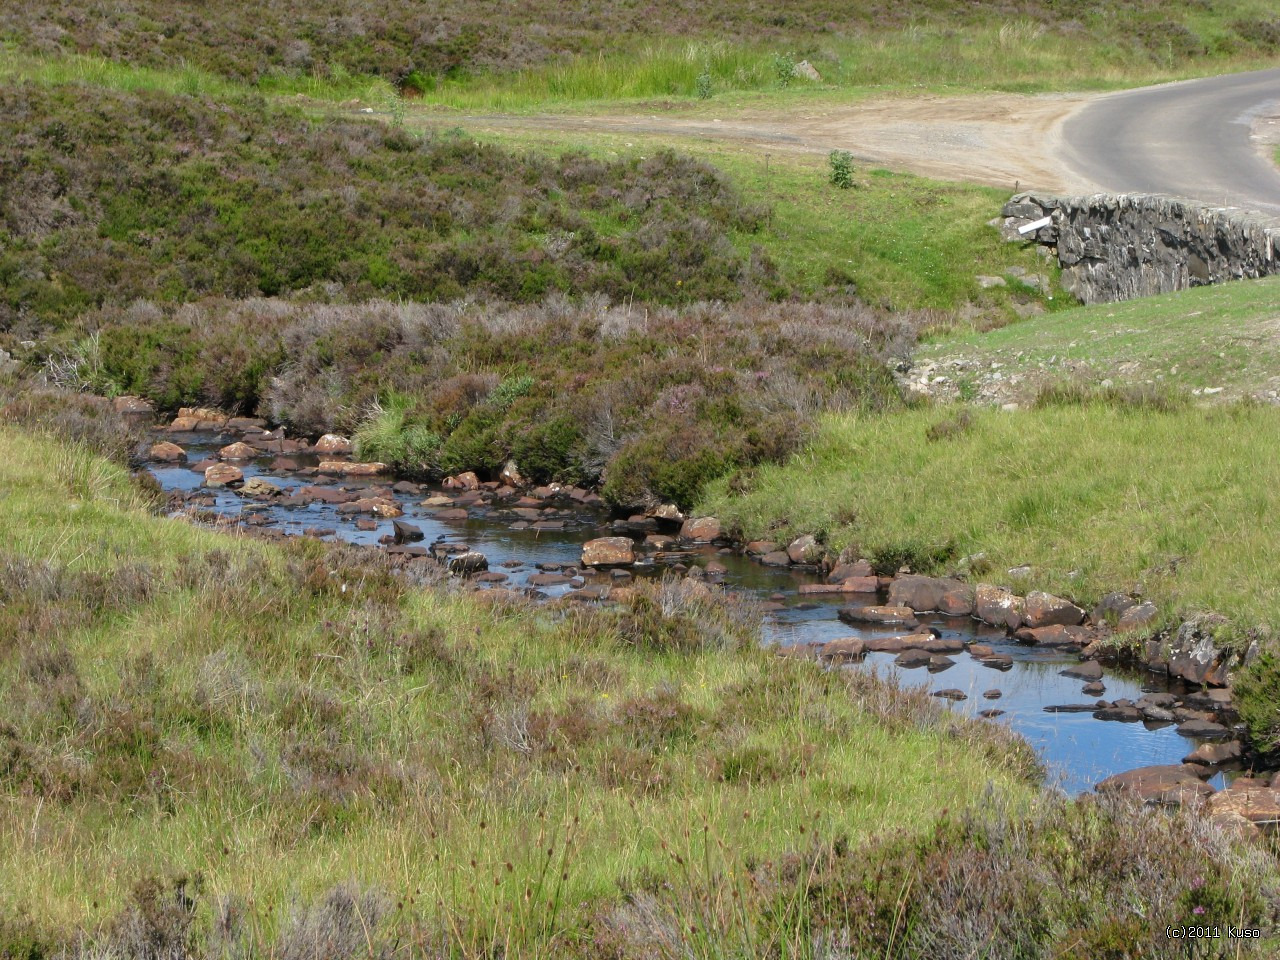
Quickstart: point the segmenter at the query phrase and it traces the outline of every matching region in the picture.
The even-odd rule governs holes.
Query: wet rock
[[[321,461],[317,467],[318,473],[345,476],[374,476],[386,472],[390,469],[386,464],[378,462],[365,463],[342,461]]]
[[[230,430],[242,433],[260,433],[264,432],[267,424],[266,420],[261,418],[247,417],[232,417],[226,421],[226,427]]]
[[[1103,721],[1126,722],[1141,722],[1144,718],[1142,712],[1133,706],[1121,705],[1117,703],[1097,710],[1093,714],[1094,718]]]
[[[434,508],[450,506],[454,503],[454,499],[448,496],[436,494],[422,501],[420,505],[425,507]]]
[[[175,433],[187,433],[196,432],[199,422],[194,418],[178,416],[172,421],[167,428],[168,432]]]
[[[417,526],[401,519],[393,519],[392,524],[395,544],[403,544],[421,541],[425,538],[422,530]]]
[[[321,486],[309,485],[298,489],[295,496],[308,501],[316,501],[333,505],[339,505],[360,499],[359,492]]]
[[[386,551],[388,555],[397,556],[420,557],[425,557],[429,555],[428,549],[424,546],[420,544],[395,544],[392,542],[392,545],[388,546]],[[384,536],[380,541],[381,543],[394,539]]]
[[[719,538],[722,534],[722,527],[720,521],[715,517],[690,518],[684,522],[680,531],[680,535],[683,539],[698,542],[711,542]]]
[[[1148,600],[1128,608],[1118,618],[1115,629],[1119,632],[1144,630],[1152,625],[1158,618],[1158,611],[1155,605]]]
[[[1001,690],[994,688],[986,690],[982,695],[984,699],[993,700],[1000,699],[1003,695]]]
[[[353,453],[353,445],[350,439],[333,433],[327,433],[320,437],[315,443],[313,448],[316,453],[322,454],[349,455]]]
[[[963,701],[968,699],[968,695],[959,689],[951,688],[939,690],[932,693],[933,697],[945,699],[953,701]]]
[[[382,497],[363,497],[356,500],[342,504],[337,508],[338,514],[370,514],[384,518],[393,518],[401,516],[403,512],[395,501]]]
[[[824,549],[813,536],[806,534],[796,539],[787,547],[786,551],[793,564],[814,564],[820,562],[824,554]]]
[[[879,578],[872,576],[864,577],[850,577],[838,583],[843,593],[865,593],[869,594],[876,593],[879,587]]]
[[[1205,743],[1200,745],[1183,759],[1183,763],[1195,763],[1210,766],[1216,766],[1235,761],[1240,760],[1243,754],[1243,747],[1240,741],[1232,740],[1226,742],[1214,743]]]
[[[1070,627],[1078,625],[1084,621],[1085,611],[1068,600],[1042,591],[1032,591],[1027,594],[1024,604],[1024,617],[1025,625],[1033,629],[1054,626]]]
[[[863,660],[867,651],[867,644],[860,638],[852,637],[832,641],[822,646],[819,653],[821,659],[832,662],[849,662]]]
[[[912,669],[928,666],[933,658],[932,654],[920,649],[905,649],[895,659],[895,664],[901,668]]]
[[[1102,695],[1106,690],[1105,685],[1099,681],[1095,681],[1084,684],[1081,691],[1084,695],[1097,697]]]
[[[980,659],[984,657],[988,657],[994,655],[995,651],[991,646],[983,644],[974,643],[968,646],[968,650],[969,654],[974,657]]]
[[[463,521],[469,519],[469,512],[464,508],[440,509],[434,513],[434,517],[439,520],[446,521]]]
[[[163,441],[151,445],[148,454],[149,459],[158,462],[178,462],[186,459],[187,455],[183,448],[171,442]]]
[[[931,656],[927,668],[930,673],[935,673],[942,672],[954,666],[956,662],[946,655],[936,654]]]
[[[1025,627],[1015,631],[1014,638],[1021,642],[1037,646],[1064,648],[1082,648],[1092,639],[1092,633],[1085,628],[1074,626],[1053,625],[1035,628]]]
[[[971,615],[974,604],[974,591],[969,585],[954,579],[928,577],[916,575],[906,575],[894,579],[889,588],[888,600],[890,604],[908,607],[918,612],[939,611],[952,615]]]
[[[337,532],[335,528],[327,527],[308,527],[303,530],[304,536],[316,538],[322,538],[332,536]]]
[[[655,519],[675,523],[681,523],[686,519],[684,515],[675,504],[661,504],[648,512],[648,516]]]
[[[634,578],[629,571],[622,569],[614,569],[610,571],[610,579],[616,583],[624,583],[629,581]]]
[[[1188,738],[1203,739],[1225,739],[1229,734],[1229,729],[1223,725],[1209,720],[1197,719],[1192,719],[1179,724],[1177,728],[1177,733]]]
[[[204,485],[211,488],[219,488],[239,483],[243,480],[243,474],[240,469],[229,464],[215,463],[204,472]]]
[[[448,567],[451,573],[462,575],[468,575],[482,572],[487,570],[489,565],[487,557],[482,553],[472,550],[450,556],[448,563]]]
[[[775,567],[785,567],[791,565],[791,560],[789,554],[784,551],[774,551],[763,555],[759,560],[764,566]]]
[[[1133,794],[1148,803],[1179,805],[1214,793],[1214,789],[1200,779],[1200,773],[1196,768],[1185,765],[1156,765],[1124,772],[1108,778],[1099,783],[1095,789],[1100,792],[1121,792]]]
[[[179,409],[178,418],[192,419],[198,422],[208,423],[214,427],[220,427],[227,422],[227,415],[213,408],[201,407],[184,407]]]
[[[359,517],[354,521],[354,525],[357,530],[363,532],[369,532],[376,531],[379,525],[377,521],[367,517]]]
[[[237,461],[253,459],[259,454],[253,447],[243,442],[238,441],[221,448],[218,453],[219,457],[224,460],[233,460]]]
[[[591,540],[584,544],[581,562],[583,566],[592,567],[629,565],[635,563],[634,541],[626,537],[605,537]]]
[[[484,583],[503,583],[509,581],[509,575],[499,571],[487,571],[476,574],[473,579],[477,582]]]
[[[854,624],[878,624],[892,626],[903,626],[911,629],[919,625],[913,611],[905,607],[871,605],[873,606],[849,607],[841,608],[838,612],[839,619],[844,622]]]
[[[409,481],[400,481],[392,485],[391,492],[404,496],[415,496],[420,495],[421,491],[420,485]]]
[[[717,577],[724,577],[728,572],[728,568],[722,563],[713,560],[708,562],[704,568],[708,576]]]
[[[253,497],[275,497],[283,495],[285,492],[283,488],[260,476],[254,476],[245,481],[241,489],[242,494]]]
[[[526,481],[514,460],[507,460],[499,474],[500,481],[504,484],[514,488],[521,488],[526,485]]]
[[[1089,681],[1101,680],[1103,673],[1102,665],[1095,661],[1085,661],[1078,665],[1060,671],[1060,675]]]
[[[994,708],[986,709],[979,712],[977,716],[987,719],[995,719],[1005,714],[1005,710]]]
[[[529,528],[540,531],[562,531],[566,529],[566,525],[565,521],[559,520],[541,520],[531,524]]]
[[[746,544],[744,549],[749,556],[762,556],[778,551],[778,546],[775,542],[769,541],[753,541]]]
[[[1042,708],[1043,712],[1054,714],[1061,713],[1092,713],[1106,706],[1105,701],[1085,704],[1063,704],[1047,705]]]
[[[1007,589],[989,584],[978,584],[975,590],[974,616],[983,621],[994,626],[1015,630],[1022,625],[1024,617],[1025,600]]]
[[[1143,705],[1139,700],[1138,708],[1142,710],[1145,719],[1152,722],[1161,723],[1170,723],[1176,720],[1175,716],[1169,709],[1150,704]]]
[[[275,472],[290,473],[299,470],[299,464],[295,459],[287,457],[277,457],[270,463],[270,469]]]
[[[569,585],[571,578],[562,574],[556,573],[539,573],[529,577],[527,582],[532,586],[537,587],[544,587]]]
[[[1004,654],[993,654],[993,655],[980,658],[978,662],[985,667],[1002,671],[1007,671],[1012,669],[1013,663],[1012,657]]]

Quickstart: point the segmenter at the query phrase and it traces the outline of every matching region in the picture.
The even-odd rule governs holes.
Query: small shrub
[[[796,60],[793,54],[789,52],[782,52],[773,54],[772,65],[777,85],[782,88],[786,88],[790,86],[795,77]]]
[[[902,567],[909,567],[914,573],[931,573],[944,567],[959,555],[955,543],[950,541],[941,544],[918,541],[904,541],[882,546],[872,551],[870,559],[877,574],[883,576],[892,576]]]
[[[695,81],[696,87],[696,94],[699,100],[708,100],[712,98],[713,94],[713,79],[708,67],[704,68],[702,72],[698,74]]]
[[[847,150],[832,150],[828,157],[830,169],[830,182],[835,186],[842,189],[848,189],[854,186],[853,175],[853,155]]]
[[[975,419],[969,409],[962,409],[952,417],[946,418],[931,425],[926,429],[926,438],[930,443],[959,437],[970,431],[975,423]]]

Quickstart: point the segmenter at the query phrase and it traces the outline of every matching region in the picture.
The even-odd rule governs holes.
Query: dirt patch
[[[948,180],[973,182],[1011,189],[1037,189],[1056,192],[1088,192],[1095,187],[1072,172],[1059,160],[1062,121],[1097,96],[1092,94],[1002,95],[879,99],[838,106],[805,105],[788,115],[774,110],[736,110],[726,118],[684,117],[676,115],[532,116],[475,115],[464,117],[463,124],[477,130],[544,129],[724,140],[773,152],[826,153],[833,149],[849,150],[861,162]]]

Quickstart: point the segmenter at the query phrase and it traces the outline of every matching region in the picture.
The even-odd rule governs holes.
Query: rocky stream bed
[[[834,668],[872,671],[926,688],[950,708],[1008,724],[1040,751],[1052,782],[1071,794],[1095,788],[1133,790],[1151,802],[1180,803],[1203,798],[1218,816],[1268,828],[1280,819],[1280,775],[1256,769],[1234,711],[1222,664],[1197,660],[1194,648],[1172,665],[1153,651],[1152,669],[1126,669],[1102,663],[1111,626],[1140,624],[1154,615],[1148,604],[1113,594],[1095,611],[1084,611],[1067,600],[1036,592],[1019,597],[1004,587],[909,575],[877,576],[866,560],[839,563],[809,537],[787,544],[729,542],[713,518],[685,519],[668,507],[643,516],[615,517],[592,491],[572,487],[524,485],[513,464],[494,482],[467,473],[433,486],[393,479],[382,465],[352,461],[349,441],[330,435],[313,442],[288,438],[259,420],[224,417],[210,410],[183,410],[144,450],[146,467],[169,496],[171,511],[199,522],[254,528],[268,536],[302,535],[361,544],[405,557],[405,563],[439,564],[475,588],[604,604],[619,597],[637,577],[687,576],[751,598],[766,610],[762,640],[784,655],[818,659]]]

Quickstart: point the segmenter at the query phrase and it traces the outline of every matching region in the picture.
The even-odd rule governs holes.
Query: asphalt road
[[[1270,149],[1252,136],[1255,119],[1280,115],[1280,68],[1265,71],[1174,83],[1104,96],[1083,106],[1063,123],[1060,132],[1062,161],[1075,173],[1107,192],[1163,193],[1212,203],[1280,212],[1280,171],[1266,154]]]

